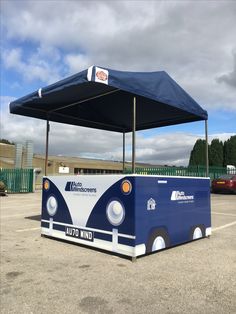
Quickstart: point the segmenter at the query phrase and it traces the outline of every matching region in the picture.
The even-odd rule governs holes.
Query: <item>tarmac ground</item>
[[[139,258],[134,264],[128,259],[79,245],[72,244],[40,236],[40,212],[41,192],[29,194],[12,194],[7,197],[0,197],[1,213],[1,313],[90,313],[162,313],[236,313],[236,195],[212,195],[212,236],[210,237]]]

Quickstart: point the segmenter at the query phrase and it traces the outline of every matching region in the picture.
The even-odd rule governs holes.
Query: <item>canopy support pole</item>
[[[45,156],[45,172],[44,170],[45,176],[47,176],[48,159],[48,148],[49,140],[49,136],[50,126],[49,121],[47,118],[46,125],[46,141]]]
[[[135,171],[135,148],[136,142],[135,144],[136,137],[135,139],[136,127],[136,98],[134,95],[133,100],[133,123],[132,140],[132,172],[134,175]]]
[[[125,171],[125,132],[123,132],[123,174]]]
[[[208,120],[205,120],[205,133],[206,149],[206,155],[205,153],[206,161],[206,177],[209,177],[209,164],[208,149]]]

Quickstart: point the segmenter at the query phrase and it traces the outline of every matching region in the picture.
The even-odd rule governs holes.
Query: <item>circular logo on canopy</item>
[[[102,81],[106,81],[108,77],[106,73],[105,72],[101,70],[102,71],[97,71],[96,74],[97,78]]]

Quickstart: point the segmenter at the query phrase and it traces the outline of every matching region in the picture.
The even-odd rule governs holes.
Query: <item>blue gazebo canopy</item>
[[[96,66],[92,66],[86,70],[53,84],[43,88],[35,92],[10,103],[10,112],[16,114],[52,121],[81,126],[126,133],[132,131],[133,101],[134,95],[136,98],[136,130],[140,130],[189,122],[203,120],[207,120],[207,112],[200,107],[165,71],[153,72],[126,72],[113,70]]]

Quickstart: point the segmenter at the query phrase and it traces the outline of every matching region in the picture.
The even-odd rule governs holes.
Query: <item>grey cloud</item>
[[[225,83],[231,87],[234,87],[232,88],[236,89],[236,51],[234,54],[234,62],[233,71],[228,73],[229,74],[224,74],[218,77],[217,80],[220,83],[224,82]]]

